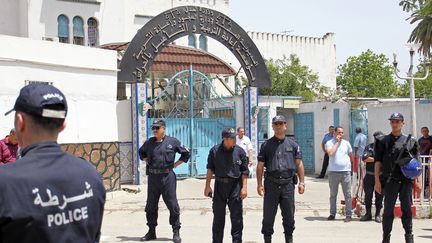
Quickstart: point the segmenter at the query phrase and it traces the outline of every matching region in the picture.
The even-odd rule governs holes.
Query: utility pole
[[[396,59],[396,55],[395,53],[393,54],[394,58],[393,64],[394,68],[394,73],[399,79],[403,79],[409,81],[410,83],[410,91],[411,113],[411,127],[412,131],[411,132],[412,136],[416,138],[417,136],[416,115],[415,100],[415,96],[414,81],[417,80],[424,80],[428,77],[429,73],[429,69],[427,68],[425,64],[424,65],[425,70],[426,68],[426,73],[424,77],[418,78],[419,77],[414,77],[413,68],[413,60],[414,54],[418,46],[415,45],[417,44],[408,44],[410,56],[410,66],[408,71],[407,76],[399,76],[397,67],[398,63]]]

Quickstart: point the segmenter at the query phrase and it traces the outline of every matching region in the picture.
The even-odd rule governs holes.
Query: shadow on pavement
[[[417,236],[420,238],[428,239],[432,239],[432,236]]]
[[[142,237],[133,237],[123,236],[119,236],[116,238],[121,240],[119,241],[140,241],[140,238]],[[172,239],[170,238],[157,238],[156,240],[148,241],[149,242],[167,241],[172,241]]]
[[[327,218],[328,217],[304,217],[305,220],[310,221],[328,221]]]

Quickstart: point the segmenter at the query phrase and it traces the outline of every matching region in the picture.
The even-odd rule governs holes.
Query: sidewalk
[[[309,177],[306,180],[306,192],[303,196],[296,193],[296,229],[294,235],[295,242],[306,243],[327,243],[381,242],[381,225],[374,222],[359,222],[357,217],[350,223],[344,223],[342,214],[337,216],[337,220],[330,222],[326,220],[328,213],[328,202],[329,192],[327,180],[320,180]],[[146,196],[146,185],[141,186],[125,186],[123,187],[141,191],[135,194],[123,191],[108,193],[102,232],[102,243],[127,242],[137,242],[147,231],[144,209]],[[182,225],[181,234],[184,243],[195,242],[211,242],[211,228],[212,220],[211,199],[203,198],[204,180],[192,179],[178,181],[177,189],[179,202],[181,210],[181,219]],[[244,218],[243,243],[262,242],[261,228],[262,212],[262,199],[256,194],[256,179],[248,181],[248,197],[244,202]],[[157,242],[171,242],[172,232],[168,220],[169,213],[162,200],[159,205],[159,216],[157,232],[158,238]],[[415,243],[424,243],[432,241],[432,220],[414,220]],[[392,243],[404,242],[402,225],[399,219],[395,219],[392,236]],[[280,213],[278,213],[275,225],[274,243],[284,242]],[[231,242],[229,214],[227,214],[225,230],[225,242]],[[341,190],[337,201],[343,198]]]

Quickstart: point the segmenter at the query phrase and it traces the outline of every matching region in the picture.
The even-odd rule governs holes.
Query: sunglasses
[[[394,124],[402,123],[402,121],[400,120],[392,120],[390,121],[393,125]]]
[[[158,126],[154,126],[150,129],[155,130],[159,130],[161,128]]]
[[[285,123],[281,122],[274,122],[276,123],[272,123],[277,126],[279,125],[283,125]]]

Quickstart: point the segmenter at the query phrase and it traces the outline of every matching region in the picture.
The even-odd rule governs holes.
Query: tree
[[[369,50],[363,52],[358,56],[352,56],[348,58],[346,62],[338,67],[337,85],[351,97],[395,97],[398,93],[398,85],[393,76],[393,68],[388,59],[384,54],[376,54]]]
[[[430,75],[429,75],[426,80],[416,80],[414,85],[415,89],[415,96],[421,98],[432,98],[432,76]],[[402,84],[400,88],[400,92],[402,96],[409,96],[409,81],[406,81],[406,82]],[[425,71],[423,67],[419,67],[419,71],[415,74],[415,77],[424,77],[425,73]]]
[[[413,30],[408,40],[409,42],[420,43],[419,51],[426,57],[431,57],[432,35],[432,0],[406,0],[404,1],[400,1],[399,5],[402,6],[403,10],[411,13],[410,20],[411,24],[417,23],[417,26]]]
[[[319,93],[324,91],[326,88],[321,86],[318,81],[318,76],[310,70],[308,66],[301,65],[299,58],[291,54],[289,58],[284,56],[282,60],[271,60],[267,61],[267,66],[272,84],[272,88],[264,88],[260,89],[260,95],[289,96],[301,96],[306,101],[312,101],[317,97]]]

